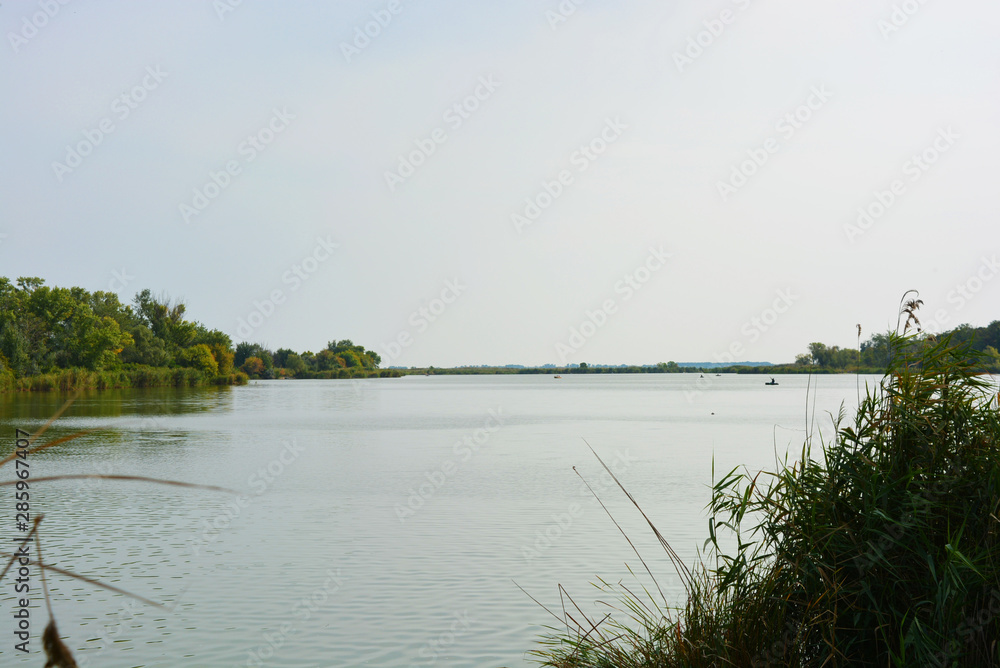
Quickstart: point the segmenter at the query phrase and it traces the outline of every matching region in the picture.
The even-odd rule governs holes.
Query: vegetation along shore
[[[22,277],[15,281],[0,276],[0,391],[94,389],[170,386],[239,385],[251,379],[341,379],[422,375],[524,374],[707,373],[772,374],[881,373],[891,357],[890,334],[875,334],[854,349],[814,342],[791,363],[749,362],[661,363],[642,365],[601,365],[587,364],[528,366],[391,367],[383,370],[379,354],[347,339],[331,341],[319,352],[270,349],[260,343],[242,342],[235,345],[229,335],[185,318],[186,304],[155,296],[147,289],[136,294],[131,304],[123,304],[116,293],[46,286],[42,278]],[[960,326],[945,334],[957,344],[966,344],[977,356],[980,371],[1000,372],[1000,319],[984,327]]]
[[[186,305],[155,296],[147,289],[138,293],[131,304],[122,304],[117,293],[45,286],[43,278],[21,277],[14,281],[0,276],[0,391],[99,389],[139,387],[226,385],[244,384],[251,378],[351,378],[400,375],[398,371],[378,369],[380,356],[348,340],[334,341],[317,353],[280,349],[274,354],[257,344],[241,343],[235,347],[229,335],[185,318]]]

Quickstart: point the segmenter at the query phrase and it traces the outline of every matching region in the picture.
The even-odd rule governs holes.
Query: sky
[[[240,340],[305,351],[345,337],[380,353],[384,366],[761,361],[791,361],[814,341],[845,347],[893,327],[904,291],[918,290],[928,331],[1000,319],[998,157],[1000,153],[1000,5],[984,0],[834,0],[524,1],[386,0],[352,2],[2,0],[0,9],[0,276],[41,276],[48,284],[117,292],[126,303],[142,288],[186,304],[188,316]]]

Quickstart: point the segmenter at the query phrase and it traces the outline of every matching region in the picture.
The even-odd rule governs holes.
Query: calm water
[[[100,431],[30,458],[32,477],[73,473],[132,474],[224,486],[242,496],[132,482],[63,481],[32,486],[32,512],[47,515],[42,525],[42,554],[49,562],[166,604],[164,611],[56,574],[49,583],[60,630],[82,666],[118,667],[235,666],[526,666],[542,626],[556,622],[514,585],[557,611],[562,583],[590,613],[599,613],[593,580],[634,582],[626,566],[641,567],[622,535],[585,489],[573,467],[592,484],[637,545],[670,597],[679,596],[679,583],[641,517],[602,473],[585,440],[610,464],[678,552],[690,563],[707,534],[706,506],[713,456],[717,472],[742,464],[756,470],[801,447],[806,425],[806,377],[779,377],[780,387],[765,387],[761,376],[705,376],[649,375],[643,376],[413,377],[364,381],[269,381],[238,388],[85,393],[49,433],[56,436],[92,428]],[[13,581],[0,582],[0,664],[41,666],[40,635],[46,620],[37,573],[32,572],[32,654],[26,657],[12,650]],[[0,395],[0,443],[5,454],[14,447],[14,426],[33,431],[63,402],[62,395]],[[857,403],[854,375],[813,378],[816,426],[831,434],[828,412]],[[13,535],[13,488],[0,488],[4,538]]]

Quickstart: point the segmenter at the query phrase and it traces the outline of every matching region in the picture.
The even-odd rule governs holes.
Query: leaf
[[[45,652],[47,660],[44,668],[79,668],[69,649],[62,641],[60,637],[54,620],[50,620],[43,633],[42,638],[43,648]]]

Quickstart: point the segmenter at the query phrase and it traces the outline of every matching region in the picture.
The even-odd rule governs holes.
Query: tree
[[[889,334],[874,334],[869,340],[862,343],[860,347],[862,365],[867,366],[882,367],[887,366],[891,358],[890,339]]]
[[[229,347],[216,343],[209,346],[213,355],[217,362],[219,374],[226,375],[230,374],[235,370],[234,361],[234,353]]]
[[[130,333],[122,332],[117,321],[108,316],[98,317],[90,313],[83,313],[76,317],[73,325],[75,340],[70,343],[70,350],[75,352],[69,355],[70,363],[92,370],[98,370],[119,366],[121,362],[119,355],[127,345],[134,343]]]
[[[186,307],[183,302],[176,302],[172,303],[165,297],[155,298],[148,288],[136,295],[134,302],[137,314],[156,336],[165,342],[169,351],[174,355],[179,348],[185,348],[192,344],[198,333],[197,325],[183,319]]]
[[[245,359],[239,369],[252,378],[259,378],[264,375],[266,369],[262,360],[257,357],[252,356]]]
[[[36,361],[42,370],[53,367],[84,367],[91,370],[97,370],[117,365],[119,361],[118,355],[133,338],[122,330],[117,320],[107,315],[96,315],[90,305],[91,295],[81,288],[51,288],[35,282],[19,281],[32,286],[31,292],[25,292],[22,301],[27,312],[22,317],[23,323],[28,326],[28,350],[36,350],[42,357]]]
[[[988,370],[994,373],[1000,372],[1000,353],[994,346],[986,346],[984,351],[985,361],[986,361]]]
[[[996,349],[1000,349],[1000,320],[997,320],[990,323],[982,334],[982,338],[986,346],[991,346]]]
[[[821,343],[815,342],[809,345],[811,358],[816,365],[826,368],[845,368],[851,365],[855,361],[856,354],[852,349],[842,349],[837,346],[829,347]]]
[[[240,368],[245,360],[251,357],[255,357],[259,358],[267,369],[272,369],[274,365],[273,358],[269,350],[268,350],[260,344],[254,343],[242,342],[236,346],[234,357],[234,364]]]
[[[27,343],[23,335],[12,321],[0,326],[0,355],[4,356],[10,369],[19,375],[31,375],[40,373],[40,369],[36,366],[27,352]]]
[[[17,284],[20,289],[26,293],[30,293],[44,284],[44,279],[36,277],[19,277],[17,280]]]
[[[356,367],[372,370],[378,368],[381,362],[381,357],[373,351],[368,351],[362,346],[354,344],[350,339],[337,341],[336,340],[328,342],[326,349],[338,356],[342,361],[338,366],[351,368]]]
[[[360,355],[354,350],[348,350],[336,356],[341,362],[342,366],[347,368],[364,367],[364,362],[361,355]]]
[[[195,323],[195,335],[192,344],[206,344],[210,346],[221,346],[231,350],[232,347],[232,339],[225,333],[216,329],[210,330],[200,323]]]
[[[295,354],[291,349],[284,348],[280,348],[273,354],[273,362],[276,367],[282,368],[286,368],[288,357]]]
[[[285,357],[285,361],[284,368],[287,368],[294,375],[306,370],[306,364],[302,357],[295,353],[291,353]]]
[[[343,368],[343,360],[328,349],[324,349],[316,354],[316,369],[319,371],[327,371],[338,367]]]
[[[210,348],[207,344],[197,344],[183,350],[178,356],[178,362],[183,366],[193,368],[215,377],[219,372],[219,365]]]
[[[165,341],[157,337],[146,324],[137,324],[130,332],[132,343],[125,346],[122,352],[122,360],[127,363],[146,365],[156,367],[162,367],[169,366],[173,359],[172,355],[168,352]]]

